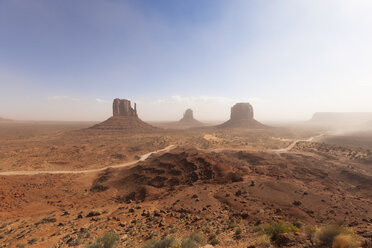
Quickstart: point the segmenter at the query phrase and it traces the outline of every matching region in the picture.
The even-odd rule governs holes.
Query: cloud
[[[65,101],[80,102],[81,100],[80,98],[65,96],[60,96],[57,95],[53,96],[46,96],[47,100],[54,101]]]
[[[207,103],[230,103],[243,102],[247,102],[254,103],[263,102],[263,99],[259,98],[260,97],[242,98],[234,98],[215,96],[200,96],[192,97],[194,96],[187,97],[178,95],[174,95],[167,98],[158,99],[154,102],[155,104],[164,103],[176,103],[189,104],[194,105],[192,104]]]
[[[108,101],[98,98],[94,99],[96,100],[96,102],[100,103],[104,103]]]
[[[230,113],[230,108],[237,102],[250,102],[254,107],[267,102],[259,97],[244,98],[203,95],[199,96],[190,96],[172,95],[167,97],[161,98],[154,100],[149,100],[137,101],[140,117],[142,117],[146,120],[155,120],[160,121],[169,120],[176,120],[181,118],[184,111],[189,108],[193,109],[196,118],[202,120],[224,120],[228,118]]]

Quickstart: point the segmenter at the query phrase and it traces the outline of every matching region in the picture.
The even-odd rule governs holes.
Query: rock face
[[[140,131],[150,131],[158,129],[143,121],[139,118],[137,112],[135,103],[133,109],[130,101],[126,99],[120,99],[116,98],[113,102],[113,116],[103,122],[93,126],[91,129],[104,130],[112,130],[133,132]]]
[[[125,99],[120,99],[116,98],[113,102],[113,116],[137,116],[136,103],[134,105],[134,110],[131,106],[131,102],[129,100]]]
[[[182,122],[192,122],[197,121],[194,118],[192,109],[187,109],[184,113],[183,118],[179,121]]]
[[[253,118],[254,116],[253,107],[248,103],[237,103],[231,108],[231,112],[230,119],[224,123],[218,126],[218,127],[225,128],[233,127],[244,128],[264,128],[265,126]]]
[[[188,109],[184,112],[183,117],[183,118],[177,122],[173,123],[171,127],[183,129],[198,127],[203,126],[205,125],[201,122],[195,119],[193,115],[193,111],[192,109]]]

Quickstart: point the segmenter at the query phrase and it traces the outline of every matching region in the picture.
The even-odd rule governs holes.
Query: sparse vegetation
[[[269,236],[264,234],[265,235],[261,235],[257,238],[256,243],[256,245],[261,248],[267,248],[271,246],[270,236],[269,238]]]
[[[341,234],[337,236],[336,236],[333,241],[332,248],[355,248],[360,247],[362,242],[358,236],[354,234]]]
[[[95,242],[92,243],[87,245],[86,248],[112,248],[116,247],[119,240],[119,238],[117,234],[110,232],[106,232],[101,236],[97,238]]]
[[[181,244],[181,248],[196,248],[205,243],[204,239],[201,233],[195,232],[188,236],[183,238]]]
[[[174,237],[166,237],[160,240],[152,240],[146,244],[143,248],[197,248],[204,244],[204,239],[201,233],[195,232],[185,237],[180,241],[178,240]]]
[[[276,240],[278,236],[282,234],[287,233],[299,232],[299,228],[290,223],[285,223],[280,221],[278,222],[271,222],[273,223],[263,225],[262,229],[262,233],[267,235],[269,236],[271,241],[272,241]]]
[[[317,229],[314,234],[314,239],[316,244],[334,248],[353,248],[361,246],[361,241],[358,235],[357,235],[350,229],[341,225],[337,224],[333,224],[331,225],[324,226]]]
[[[242,234],[242,230],[239,226],[235,231],[235,236],[240,236]]]
[[[27,242],[29,243],[27,244],[35,244],[38,240],[38,238],[33,238]]]
[[[149,241],[147,245],[143,246],[143,248],[179,248],[180,246],[178,242],[176,241],[174,237],[167,237],[161,240],[153,240]]]

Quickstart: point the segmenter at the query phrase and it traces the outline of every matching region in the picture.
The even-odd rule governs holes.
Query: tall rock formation
[[[125,99],[120,99],[116,98],[113,102],[113,116],[135,116],[137,117],[136,103],[134,103],[134,110],[131,106],[131,102],[129,100]]]
[[[101,123],[95,125],[90,129],[107,130],[128,131],[132,132],[141,131],[147,131],[156,130],[156,128],[147,123],[142,121],[138,116],[136,107],[135,103],[133,109],[130,101],[126,99],[120,99],[116,98],[113,102],[113,116]]]
[[[265,128],[265,125],[262,124],[254,119],[254,114],[253,107],[248,103],[236,103],[231,109],[230,119],[224,123],[216,127],[225,128],[235,128],[233,127],[240,128]]]
[[[174,124],[174,127],[179,128],[189,128],[202,126],[205,125],[201,122],[195,119],[193,115],[193,111],[192,109],[188,109],[184,112],[183,117],[183,118]]]
[[[194,118],[193,114],[193,110],[192,109],[188,109],[184,112],[183,117],[179,122],[184,123],[197,123],[201,124],[202,123],[198,121]]]

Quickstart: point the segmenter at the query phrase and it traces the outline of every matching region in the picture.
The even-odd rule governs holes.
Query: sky
[[[112,115],[112,99],[117,98],[129,99],[136,102],[140,117],[145,120],[160,121],[180,119],[187,108],[193,108],[195,117],[201,120],[224,120],[229,118],[231,106],[237,102],[249,102],[254,106],[256,120],[309,120],[314,112],[372,112],[372,1],[366,0],[249,0],[120,0],[0,0],[0,117],[22,120],[46,120],[101,121]]]

